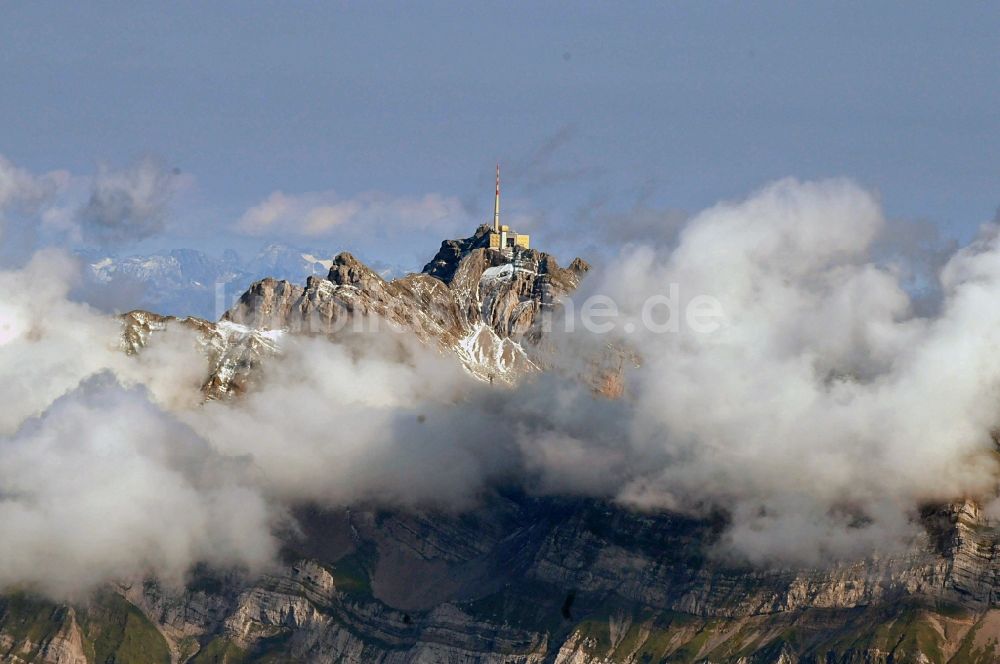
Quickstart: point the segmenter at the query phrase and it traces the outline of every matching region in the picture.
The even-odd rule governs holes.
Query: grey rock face
[[[981,519],[972,503],[925,513],[926,532],[902,555],[851,562],[821,569],[751,569],[725,565],[710,555],[719,525],[669,514],[639,515],[596,500],[540,499],[511,492],[493,494],[471,513],[300,510],[301,536],[288,542],[288,562],[278,573],[256,580],[233,575],[197,580],[181,594],[172,594],[150,583],[131,586],[124,595],[161,629],[179,661],[222,641],[252,659],[277,655],[299,662],[580,662],[900,662],[993,661],[989,644],[1000,638],[1000,616],[992,590],[997,561],[992,551],[1000,533]]]

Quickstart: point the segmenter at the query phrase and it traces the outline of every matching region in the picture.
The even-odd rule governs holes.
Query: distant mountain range
[[[216,257],[194,249],[171,249],[144,255],[127,256],[79,254],[87,265],[85,280],[89,297],[107,309],[151,309],[167,315],[196,316],[215,321],[249,285],[264,274],[298,283],[313,275],[326,275],[332,264],[332,255],[316,249],[295,248],[284,244],[270,244],[247,260],[231,249]],[[383,278],[391,279],[404,273],[402,267],[375,262],[372,267]]]

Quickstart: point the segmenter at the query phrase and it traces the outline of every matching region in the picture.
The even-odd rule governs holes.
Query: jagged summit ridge
[[[478,227],[473,235],[467,238],[442,241],[441,246],[434,258],[423,267],[422,272],[440,279],[446,283],[450,283],[459,264],[463,258],[476,248],[488,248],[488,238],[490,231],[490,226],[484,224]]]
[[[267,278],[255,282],[221,319],[253,329],[289,331],[293,333],[335,335],[358,317],[378,317],[445,352],[454,352],[468,370],[479,379],[511,383],[537,365],[533,350],[541,336],[539,315],[575,289],[590,266],[577,258],[568,269],[560,267],[552,256],[532,249],[519,249],[511,259],[485,246],[489,226],[481,226],[471,237],[443,242],[436,256],[422,271],[389,281],[345,251],[334,257],[327,278],[310,277],[304,286]]]
[[[471,237],[446,241],[422,272],[388,280],[347,251],[332,258],[326,277],[308,276],[304,285],[268,276],[253,283],[217,324],[197,317],[178,318],[137,310],[123,316],[123,349],[130,353],[139,352],[151,335],[174,323],[193,331],[209,362],[203,391],[207,399],[227,398],[244,392],[251,384],[258,365],[278,350],[280,333],[332,336],[355,329],[359,321],[377,319],[443,353],[454,355],[469,373],[483,381],[511,384],[543,365],[541,317],[575,290],[589,266],[578,257],[565,269],[550,254],[518,247],[510,258],[487,246],[490,226],[481,226]]]

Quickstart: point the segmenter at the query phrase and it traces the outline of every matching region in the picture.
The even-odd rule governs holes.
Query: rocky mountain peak
[[[377,273],[348,252],[342,252],[334,258],[327,277],[329,281],[337,285],[348,285],[363,288],[369,288],[377,284],[381,285],[385,283],[384,279]]]
[[[256,366],[278,347],[273,342],[275,333],[335,336],[345,329],[355,329],[346,322],[356,317],[381,319],[445,354],[453,354],[472,375],[485,381],[513,384],[522,376],[547,364],[541,317],[557,308],[561,300],[574,291],[590,266],[577,257],[564,269],[552,255],[532,249],[517,249],[511,258],[488,246],[490,226],[482,225],[469,237],[444,241],[434,259],[420,272],[388,281],[349,252],[341,252],[331,260],[327,276],[309,275],[303,285],[267,276],[252,283],[217,324],[195,318],[175,319],[196,330],[211,359],[205,392],[207,398],[220,398],[238,394],[251,386]],[[174,319],[141,312],[125,315],[124,347],[136,353],[152,332],[164,329]]]
[[[571,262],[568,267],[568,269],[581,276],[590,270],[591,266],[587,262],[577,256]]]
[[[434,259],[421,272],[389,281],[346,251],[335,256],[326,279],[310,276],[304,286],[266,278],[252,284],[222,320],[251,328],[332,335],[345,328],[343,317],[376,316],[387,320],[443,352],[456,354],[470,373],[484,380],[514,382],[518,377],[540,365],[537,348],[541,336],[540,313],[553,307],[576,288],[588,265],[576,258],[568,269],[560,267],[554,256],[532,249],[517,250],[511,260],[488,246],[489,226],[483,225],[470,237],[444,241]]]
[[[439,250],[432,260],[424,266],[422,272],[442,280],[446,283],[450,283],[462,259],[475,249],[488,247],[488,236],[491,230],[489,225],[483,224],[478,227],[473,235],[467,238],[443,241]]]

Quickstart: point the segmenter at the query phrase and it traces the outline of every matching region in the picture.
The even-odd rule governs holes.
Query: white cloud
[[[847,180],[807,183],[785,180],[769,186],[744,201],[721,204],[692,217],[671,252],[632,247],[590,284],[592,290],[609,294],[634,321],[645,298],[678,284],[686,299],[705,294],[720,301],[727,324],[709,335],[683,328],[676,334],[624,334],[623,342],[637,346],[646,365],[632,377],[630,414],[626,417],[628,446],[645,462],[621,487],[618,498],[630,504],[696,510],[720,506],[736,515],[728,541],[751,559],[820,559],[829,555],[851,555],[875,540],[885,546],[912,532],[910,519],[922,503],[991,492],[997,475],[989,431],[1000,422],[1000,310],[988,304],[1000,297],[1000,243],[994,230],[952,258],[940,275],[945,298],[939,318],[918,318],[894,271],[873,264],[870,249],[885,223],[877,199]],[[790,524],[809,522],[815,527],[798,529]]]
[[[5,405],[0,411],[0,515],[9,530],[0,549],[0,586],[27,585],[57,597],[75,597],[110,579],[154,575],[169,582],[180,582],[194,560],[259,568],[272,560],[275,549],[270,527],[279,514],[246,476],[247,463],[220,457],[198,435],[169,412],[195,406],[205,365],[195,346],[193,333],[183,328],[169,331],[148,357],[130,358],[119,349],[120,322],[65,298],[70,286],[78,277],[76,263],[60,251],[41,251],[20,271],[0,272],[0,400]]]
[[[0,455],[0,483],[4,494],[0,514],[8,534],[0,542],[0,586],[27,584],[51,595],[78,597],[109,579],[140,579],[149,572],[169,583],[181,583],[194,559],[220,565],[241,564],[257,570],[270,563],[276,550],[270,531],[275,514],[258,491],[242,479],[246,464],[217,457],[196,434],[153,405],[140,388],[124,389],[108,375],[97,375],[53,402],[39,419],[27,421],[14,436],[2,440]]]
[[[671,245],[631,246],[585,284],[586,293],[609,294],[625,316],[638,321],[644,299],[678,285],[684,300],[710,294],[723,306],[726,324],[706,335],[681,326],[677,333],[652,334],[641,327],[617,340],[636,348],[644,365],[631,373],[625,400],[595,399],[586,386],[555,372],[508,391],[473,382],[450,359],[391,333],[345,337],[334,345],[324,339],[286,337],[281,357],[265,365],[260,386],[236,402],[198,405],[198,386],[205,366],[189,329],[172,327],[136,358],[117,351],[117,323],[65,298],[73,266],[53,253],[39,254],[21,271],[0,273],[0,401],[0,481],[10,493],[0,504],[10,540],[27,542],[36,557],[0,545],[0,583],[35,583],[54,595],[76,593],[115,575],[147,572],[174,579],[198,559],[260,567],[270,554],[273,519],[293,503],[467,506],[491,483],[516,481],[535,492],[603,496],[644,510],[725,511],[732,521],[722,538],[726,553],[759,562],[818,562],[895,546],[915,533],[912,517],[923,503],[994,493],[998,471],[989,432],[1000,422],[1000,235],[992,225],[978,241],[953,255],[940,273],[940,315],[918,317],[895,272],[874,263],[871,253],[886,223],[876,197],[846,180],[805,183],[788,180],[770,185],[743,201],[723,203],[693,216]],[[578,334],[552,342],[573,347],[560,361],[576,367],[588,347],[603,348],[610,338]],[[278,197],[270,214],[280,224],[294,205]],[[157,515],[150,527],[135,526],[138,512]],[[78,537],[77,521],[91,536]]]
[[[244,213],[234,226],[235,231],[248,235],[318,240],[335,240],[338,250],[351,250],[374,258],[402,255],[416,264],[431,255],[442,239],[467,235],[476,222],[469,217],[458,198],[433,193],[414,197],[399,197],[377,192],[367,192],[346,199],[333,192],[319,192],[292,194],[276,191]]]
[[[334,232],[372,232],[377,228],[385,232],[428,231],[458,220],[465,221],[465,212],[458,199],[430,193],[420,197],[396,197],[376,192],[364,193],[352,198],[343,198],[332,192],[309,193],[294,195],[276,191],[259,204],[247,210],[237,223],[235,228],[244,233],[254,235],[277,233],[311,237],[318,237]]]

